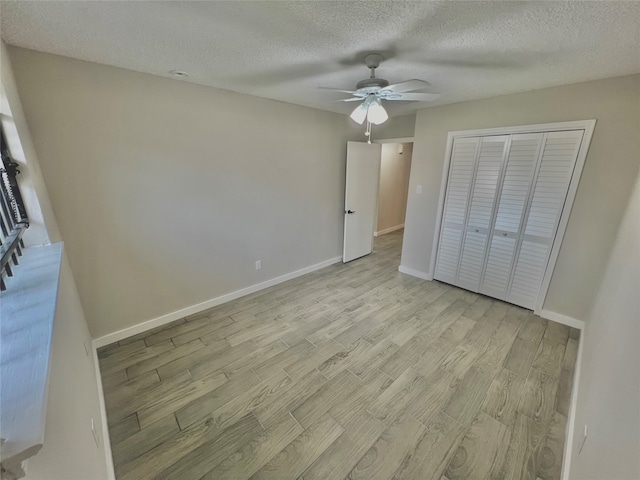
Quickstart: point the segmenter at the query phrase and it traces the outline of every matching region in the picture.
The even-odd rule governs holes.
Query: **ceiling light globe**
[[[362,125],[364,121],[367,116],[367,112],[368,110],[366,106],[365,108],[364,103],[356,107],[352,113],[351,112],[350,118],[357,123],[361,125]]]
[[[378,125],[383,123],[388,120],[388,114],[384,108],[380,103],[376,102],[370,105],[367,112],[367,119],[373,124]]]

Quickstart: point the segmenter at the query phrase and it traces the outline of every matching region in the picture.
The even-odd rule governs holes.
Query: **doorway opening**
[[[413,142],[404,142],[402,143],[385,143],[381,145],[381,150],[379,183],[377,199],[377,207],[376,224],[374,233],[376,237],[402,230],[404,226],[406,213],[413,146]]]
[[[345,217],[343,259],[344,263],[368,255],[379,248],[396,250],[397,262],[396,267],[400,265],[400,260],[408,196],[413,144],[413,137],[378,140],[370,144],[358,142],[348,142],[345,195]]]

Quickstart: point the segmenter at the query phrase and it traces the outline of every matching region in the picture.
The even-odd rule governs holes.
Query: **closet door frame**
[[[442,176],[430,262],[429,279],[433,279],[436,262],[444,209],[444,203],[449,173],[453,143],[456,138],[533,133],[541,133],[568,130],[584,130],[584,136],[578,152],[576,162],[567,193],[566,201],[559,220],[556,234],[552,242],[551,250],[534,310],[535,315],[542,311],[561,245],[564,236],[582,172],[591,141],[596,122],[595,119],[586,120],[540,124],[458,131],[448,132],[447,143]]]

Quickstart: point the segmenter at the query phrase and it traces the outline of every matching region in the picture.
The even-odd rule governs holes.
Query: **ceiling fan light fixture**
[[[368,111],[368,107],[366,106],[365,105],[366,101],[361,104],[357,106],[353,111],[350,116],[351,119],[357,123],[361,125],[362,125],[364,121],[367,116]]]
[[[380,125],[388,120],[388,114],[384,108],[377,99],[371,103],[368,108],[367,113],[367,120],[376,125]]]

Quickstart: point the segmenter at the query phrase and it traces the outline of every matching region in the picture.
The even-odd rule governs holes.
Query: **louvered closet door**
[[[460,256],[460,250],[467,213],[469,195],[475,170],[475,165],[480,141],[479,137],[455,139],[452,150],[443,214],[435,273],[434,278],[447,283],[455,283],[456,279]]]
[[[524,221],[524,230],[517,253],[510,287],[506,301],[534,310],[548,262],[551,249],[567,194],[583,135],[583,129],[574,131],[552,132],[544,134],[542,153]]]
[[[461,287],[478,293],[484,265],[490,226],[492,221],[497,191],[509,136],[488,136],[480,139],[479,151],[469,204],[469,210],[465,227],[460,262],[456,284]]]
[[[499,197],[494,226],[491,233],[491,239],[484,273],[479,292],[505,301],[510,280],[517,243],[524,225],[524,212],[530,192],[543,139],[543,133],[512,135]]]

